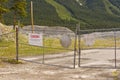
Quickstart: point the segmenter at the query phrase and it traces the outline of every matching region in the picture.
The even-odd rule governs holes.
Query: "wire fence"
[[[76,28],[76,33],[66,28],[61,28],[59,29],[58,27],[50,28],[41,27],[35,26],[35,27],[34,31],[32,31],[30,25],[29,27],[19,28],[18,33],[16,28],[16,31],[9,31],[0,35],[0,58],[6,58],[11,59],[9,58],[16,59],[14,58],[21,60],[30,61],[42,64],[42,63],[50,65],[65,67],[74,67],[78,64],[79,67],[102,67],[119,68],[120,64],[119,65],[120,56],[119,58],[120,46],[120,33],[119,29],[109,29],[89,30],[80,30]],[[43,34],[43,46],[35,46],[30,44],[29,41],[29,35],[30,33],[35,34]]]
[[[104,29],[88,30],[80,30],[79,33],[80,39],[79,37],[80,41],[79,57],[79,66],[82,65],[80,66],[89,67],[101,67],[105,68],[103,67],[115,68],[119,68],[119,61],[120,59],[119,54],[120,44],[119,46],[120,42],[120,32],[118,28],[115,28],[111,29]],[[82,51],[83,50],[85,51]],[[84,63],[85,62],[87,63]]]
[[[70,31],[73,30],[75,30],[75,22],[61,19],[58,15],[55,9],[50,9],[53,8],[50,4],[47,3],[43,0],[37,0],[34,2],[33,0],[33,13],[34,25],[35,29],[32,31],[37,34],[43,34],[43,46],[34,46],[29,44],[29,33],[32,33],[31,27],[27,25],[31,25],[31,5],[30,0],[27,4],[27,15],[25,18],[19,17],[21,16],[16,16],[16,21],[18,21],[19,20],[21,24],[26,25],[21,30],[20,26],[21,25],[17,22],[14,23],[14,12],[10,12],[6,14],[3,16],[4,20],[3,24],[12,25],[11,28],[13,28],[13,24],[16,24],[16,27],[19,26],[19,30],[21,31],[11,33],[13,32],[11,32],[4,34],[0,35],[1,41],[3,41],[1,45],[0,51],[1,53],[1,57],[4,57],[9,58],[9,57],[13,58],[17,60],[19,59],[24,60],[22,59],[27,60],[27,56],[29,60],[41,63],[49,63],[49,59],[54,59],[58,58],[59,60],[64,62],[66,63],[65,65],[62,63],[50,63],[52,64],[56,64],[60,65],[67,66],[67,64],[70,66],[74,64],[74,68],[75,66],[75,57],[74,52],[75,38],[76,34],[72,31]],[[40,25],[43,27],[52,26],[57,26],[52,29],[43,28],[39,29]],[[70,57],[70,61],[63,61],[66,57]],[[35,60],[33,59],[34,55],[36,57],[36,56],[41,57],[37,60],[36,58]],[[70,30],[67,30],[67,28],[63,29],[61,29],[65,26],[70,28]],[[58,54],[60,55],[53,56],[48,55],[51,54]],[[11,7],[13,3],[9,3],[8,7]],[[6,41],[2,38],[6,37],[7,38],[4,39],[8,39],[8,41]],[[63,26],[62,28],[57,27],[59,26]],[[1,49],[5,46],[3,45],[7,46],[3,49]],[[61,55],[58,53],[63,53]],[[12,37],[11,39],[10,37],[11,35]],[[71,52],[72,50],[72,53],[68,53]],[[66,39],[67,36],[67,41]],[[55,11],[56,13],[54,13]],[[12,29],[11,31],[13,31]],[[31,60],[32,58],[33,60]],[[47,6],[49,7],[46,7]],[[50,12],[52,13],[49,13]],[[12,39],[14,40],[11,40]],[[66,54],[67,53],[69,54]],[[5,55],[2,55],[3,54]]]
[[[100,59],[108,58],[105,60],[110,62],[110,64],[106,66],[110,66],[117,68],[115,67],[119,66],[118,61],[119,63],[119,57],[120,39],[120,28],[103,29],[87,30],[83,30],[76,29],[76,24],[76,22],[72,21],[62,20],[57,14],[49,13],[50,12],[56,12],[55,9],[49,9],[52,8],[49,4],[46,5],[45,1],[43,0],[36,0],[39,2],[33,2],[34,14],[34,26],[35,28],[32,32],[31,27],[32,26],[27,26],[20,29],[17,37],[16,32],[11,30],[13,32],[3,31],[8,33],[2,33],[0,36],[0,44],[1,42],[0,49],[0,57],[3,58],[13,58],[25,60],[30,61],[34,61],[40,63],[53,64],[65,66],[69,66],[70,68],[71,64],[75,69],[75,65],[78,65],[79,66],[86,62],[90,63],[91,62],[98,59],[96,59],[97,56],[101,56]],[[34,46],[29,44],[29,33],[31,33],[33,32],[37,34],[43,34],[43,46]],[[27,10],[28,16],[23,19],[19,17],[15,18],[18,20],[18,19],[21,20],[22,24],[27,25],[31,25],[30,3],[30,1],[29,0],[29,2],[27,5]],[[13,16],[14,16],[12,12],[5,14],[4,16],[5,20],[4,23],[11,25],[13,24]],[[54,26],[52,25],[56,26],[60,26],[59,25],[67,27],[69,27],[72,30],[62,29],[64,28],[55,27],[51,29],[47,27],[48,28],[44,28],[44,26]],[[99,49],[99,51],[91,52],[87,51],[92,55],[86,56],[82,56],[87,52],[83,52],[83,50],[96,50],[94,49]],[[96,55],[93,53],[97,53],[102,55],[100,55],[94,56]],[[43,25],[41,29],[39,25]],[[105,53],[103,50],[103,49],[107,50]],[[45,8],[44,6],[48,6],[50,6]],[[53,54],[55,55],[50,55],[48,54]],[[73,30],[75,30],[77,31],[70,31]],[[104,66],[103,63],[101,66]],[[98,65],[96,66],[100,66],[101,65]],[[89,65],[88,65],[86,66],[91,66]],[[63,54],[58,54],[61,53]],[[101,54],[104,53],[106,54]],[[111,53],[112,55],[109,54]],[[105,57],[103,56],[106,55]],[[78,55],[77,53],[78,51]]]
[[[7,59],[13,58],[11,59],[15,58],[16,54],[16,44],[15,46],[16,42],[15,43],[16,38],[15,31],[13,31],[11,32],[5,33],[1,35],[0,36],[0,58],[9,58]]]
[[[81,44],[83,49],[84,49],[87,48],[85,49],[90,48],[114,48],[116,44],[115,43],[116,40],[118,40],[117,42],[119,42],[119,35],[119,31],[111,31],[107,32],[109,31],[105,31],[99,30],[101,31],[95,31],[93,32],[89,31],[85,31],[83,32],[87,34],[85,34],[81,35],[81,41],[82,43]]]
[[[45,64],[58,66],[67,67],[71,67],[73,65],[74,68],[74,50],[75,38],[75,34],[74,32],[70,30],[65,30],[68,28],[61,29],[63,28],[59,29],[58,27],[50,28],[51,29],[43,28],[38,29],[36,26],[34,31],[31,30],[31,28],[27,29],[24,29],[20,30],[19,37],[19,58],[26,61],[31,61],[39,63],[43,63]],[[34,46],[29,44],[29,33],[36,34],[43,34],[43,46]],[[66,59],[67,57],[68,59],[68,60]],[[35,33],[32,33],[33,32]]]

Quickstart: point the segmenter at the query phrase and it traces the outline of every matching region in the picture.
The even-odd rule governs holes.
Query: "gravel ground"
[[[46,56],[46,58],[50,57],[48,58],[50,59],[46,59],[45,63],[47,64],[50,63],[48,64],[62,65],[60,66],[56,66],[45,65],[37,63],[29,62],[24,62],[23,60],[23,64],[10,64],[6,63],[4,64],[5,66],[0,68],[0,80],[116,80],[112,72],[116,69],[112,69],[113,66],[114,68],[114,50],[102,50],[97,49],[93,50],[86,50],[82,51],[81,62],[81,66],[83,67],[77,67],[77,62],[76,65],[76,69],[72,69],[73,56],[66,57],[62,58],[54,58],[52,59],[50,55]],[[40,57],[28,58],[21,58],[23,59],[30,60],[38,62],[41,60],[41,55]],[[120,54],[118,54],[117,55],[117,67],[119,67]],[[118,75],[117,80],[120,80],[119,75],[120,70],[118,69],[117,68]],[[60,54],[56,55],[51,55],[54,57],[62,55],[63,57],[63,54]],[[120,50],[117,50],[117,54],[118,53],[120,52]],[[69,67],[62,67],[61,66],[67,66]],[[72,52],[68,53],[70,54],[74,53]],[[99,68],[93,68],[95,67],[101,67]],[[106,67],[108,68],[103,68]]]

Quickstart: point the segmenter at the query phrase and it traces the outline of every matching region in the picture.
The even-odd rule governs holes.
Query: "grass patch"
[[[1,59],[0,62],[0,68],[3,67],[4,67],[4,65]]]
[[[24,35],[20,34],[19,37],[19,57],[32,56],[36,56],[44,54],[56,54],[60,53],[69,52],[74,50],[74,39],[73,37],[72,42],[69,48],[65,48],[61,46],[60,41],[60,39],[58,38],[52,38],[44,36],[44,45],[43,47],[37,46],[32,46],[28,44],[28,39],[26,35]],[[10,41],[1,41],[0,44],[0,58],[5,58],[14,59],[16,56],[16,45],[14,41],[8,40]],[[86,46],[85,44],[85,40],[82,40],[81,43],[81,49],[94,48],[110,48],[115,46],[114,43],[115,43],[114,41],[114,37],[108,37],[104,38],[100,38],[96,39],[94,44],[91,46]],[[117,38],[117,47],[120,47],[120,38]],[[16,62],[13,60],[7,60],[7,62]],[[77,40],[77,44],[78,46],[78,42]]]
[[[76,20],[76,19],[72,17],[70,12],[62,5],[53,0],[44,0],[53,6],[55,7],[56,11],[57,12],[59,17],[64,20]]]
[[[34,46],[29,45],[27,41],[26,44],[28,45],[20,44],[19,45],[20,49],[19,50],[20,55],[23,56],[31,56],[42,55],[43,53],[46,54],[56,54],[64,52],[72,51],[74,48],[74,39],[72,42],[71,46],[69,48],[65,48],[61,46],[60,41],[58,38],[44,38],[44,47]]]
[[[44,40],[44,47],[34,46],[29,45],[28,42],[28,38],[24,38],[23,36],[19,36],[19,43],[20,41],[19,46],[19,56],[24,56],[22,57],[27,56],[33,56],[42,55],[43,53],[46,54],[56,54],[64,52],[72,51],[74,48],[74,39],[72,42],[71,46],[67,49],[61,46],[60,41],[60,39],[56,38],[51,38],[45,37]],[[15,58],[16,56],[16,43],[13,41],[1,41],[0,44],[1,44],[0,47],[0,57],[3,58]]]
[[[51,38],[45,37],[44,40],[44,47],[34,46],[29,45],[28,42],[27,37],[26,40],[22,40],[18,42],[22,42],[26,44],[24,44],[20,43],[19,46],[19,56],[24,56],[22,57],[29,56],[36,56],[44,54],[42,53],[47,54],[55,54],[67,52],[75,50],[74,49],[74,42],[75,42],[73,38],[72,41],[72,42],[69,48],[65,48],[61,46],[60,41],[60,39],[58,38]],[[1,43],[0,41],[1,46],[0,44],[0,57],[3,58],[5,57],[10,58],[15,58],[16,56],[16,49],[15,42],[11,41],[7,42],[6,41],[2,41]],[[83,39],[81,42],[81,49],[96,48],[111,48],[115,46],[114,38],[110,37],[111,38],[106,38],[102,39],[100,38],[95,40],[94,44],[91,46],[87,46],[86,47],[85,42]],[[120,47],[120,40],[118,37],[117,40],[117,47]],[[78,46],[78,43],[77,44]]]
[[[2,59],[3,62],[13,64],[22,64],[22,62],[20,61],[15,60],[17,59]]]
[[[0,57],[6,57],[7,56],[8,57],[9,55],[9,58],[13,58],[14,57],[16,52],[15,47],[16,49],[15,42],[11,41],[2,41],[1,43],[0,41],[1,46],[0,47]]]

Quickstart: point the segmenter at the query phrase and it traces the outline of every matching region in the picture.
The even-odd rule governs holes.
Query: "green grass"
[[[71,46],[67,49],[61,46],[60,41],[58,38],[44,38],[44,47],[34,46],[28,44],[28,40],[26,40],[24,38],[20,40],[24,40],[19,44],[19,56],[24,56],[22,57],[27,56],[33,56],[42,55],[43,53],[46,54],[56,54],[64,52],[66,52],[74,50],[74,38],[72,41]],[[1,57],[5,58],[3,57],[15,58],[16,56],[16,49],[15,42],[13,41],[1,41],[0,44],[1,44],[0,47],[0,57],[3,58]],[[104,39],[96,39],[94,44],[91,46],[86,46],[84,40],[81,41],[81,47],[82,49],[93,48],[109,48],[114,47],[114,38],[106,38]],[[120,43],[119,40],[120,40],[118,37],[117,40],[117,47],[120,47]],[[25,44],[22,44],[23,43]],[[77,44],[78,46],[78,43]]]
[[[58,53],[72,51],[74,48],[74,41],[72,41],[72,43],[70,47],[69,48],[70,50],[67,49],[62,47],[60,43],[60,40],[57,38],[46,38],[45,36],[44,41],[44,47],[34,46],[28,44],[28,38],[24,35],[20,34],[19,37],[19,56],[31,56],[42,55],[43,53],[46,54],[56,54]],[[1,44],[0,47],[0,57],[3,58],[5,57],[10,58],[15,58],[16,56],[16,43],[13,41],[1,41],[0,44]]]
[[[15,56],[15,51],[16,53],[15,48],[15,42],[11,41],[1,41],[0,44],[1,44],[0,49],[0,57],[6,57],[6,56],[10,58],[16,57]]]
[[[2,62],[13,64],[22,64],[22,61],[18,61],[15,59],[2,59]]]
[[[29,56],[38,55],[42,55],[43,53],[46,54],[59,54],[57,53],[72,51],[74,48],[74,42],[73,40],[71,46],[67,49],[61,46],[60,41],[58,38],[44,38],[44,47],[34,46],[29,45],[27,40],[26,44],[28,45],[21,44],[19,45],[20,49],[19,52],[20,50],[20,55],[23,56]]]
[[[65,7],[58,3],[53,0],[44,0],[56,8],[56,12],[57,12],[59,17],[64,20],[77,20],[71,16],[71,14]]]
[[[22,34],[19,34],[19,55],[20,57],[24,56],[22,57],[27,56],[33,56],[42,55],[43,53],[46,54],[56,54],[64,52],[73,51],[74,49],[74,39],[73,37],[72,42],[69,48],[65,48],[61,46],[60,41],[60,40],[61,39],[57,38],[44,37],[44,47],[37,46],[33,46],[28,44],[28,37]],[[10,40],[6,41],[7,40],[3,40],[1,41],[0,42],[0,58],[8,58],[12,59],[16,57],[16,45],[15,41]],[[115,44],[114,39],[113,37],[109,37],[107,38],[102,39],[100,38],[95,40],[95,43],[91,46],[86,46],[85,44],[85,40],[82,40],[81,43],[81,47],[82,49],[93,48],[109,48],[114,47]],[[117,38],[117,47],[120,47],[120,38]],[[78,42],[77,40],[77,44],[78,46]]]

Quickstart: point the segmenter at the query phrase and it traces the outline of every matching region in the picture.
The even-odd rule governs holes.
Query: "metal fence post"
[[[78,67],[80,67],[81,63],[81,45],[80,47],[81,43],[80,45],[81,41],[81,37],[80,28],[80,23],[76,26],[78,26],[78,50],[79,48],[78,56],[79,54],[78,59]]]
[[[43,61],[42,62],[44,65],[45,61],[45,51],[44,53],[45,48],[45,44],[44,40],[45,42],[44,36],[45,30],[43,30]]]
[[[74,68],[75,70],[76,60],[76,53],[77,47],[76,49],[77,39],[77,26],[75,32],[75,36],[74,49]]]
[[[116,51],[116,31],[114,31],[114,36],[115,48],[115,68],[117,68],[117,63],[116,54],[117,56]]]
[[[16,27],[16,59],[18,62],[18,27]]]

